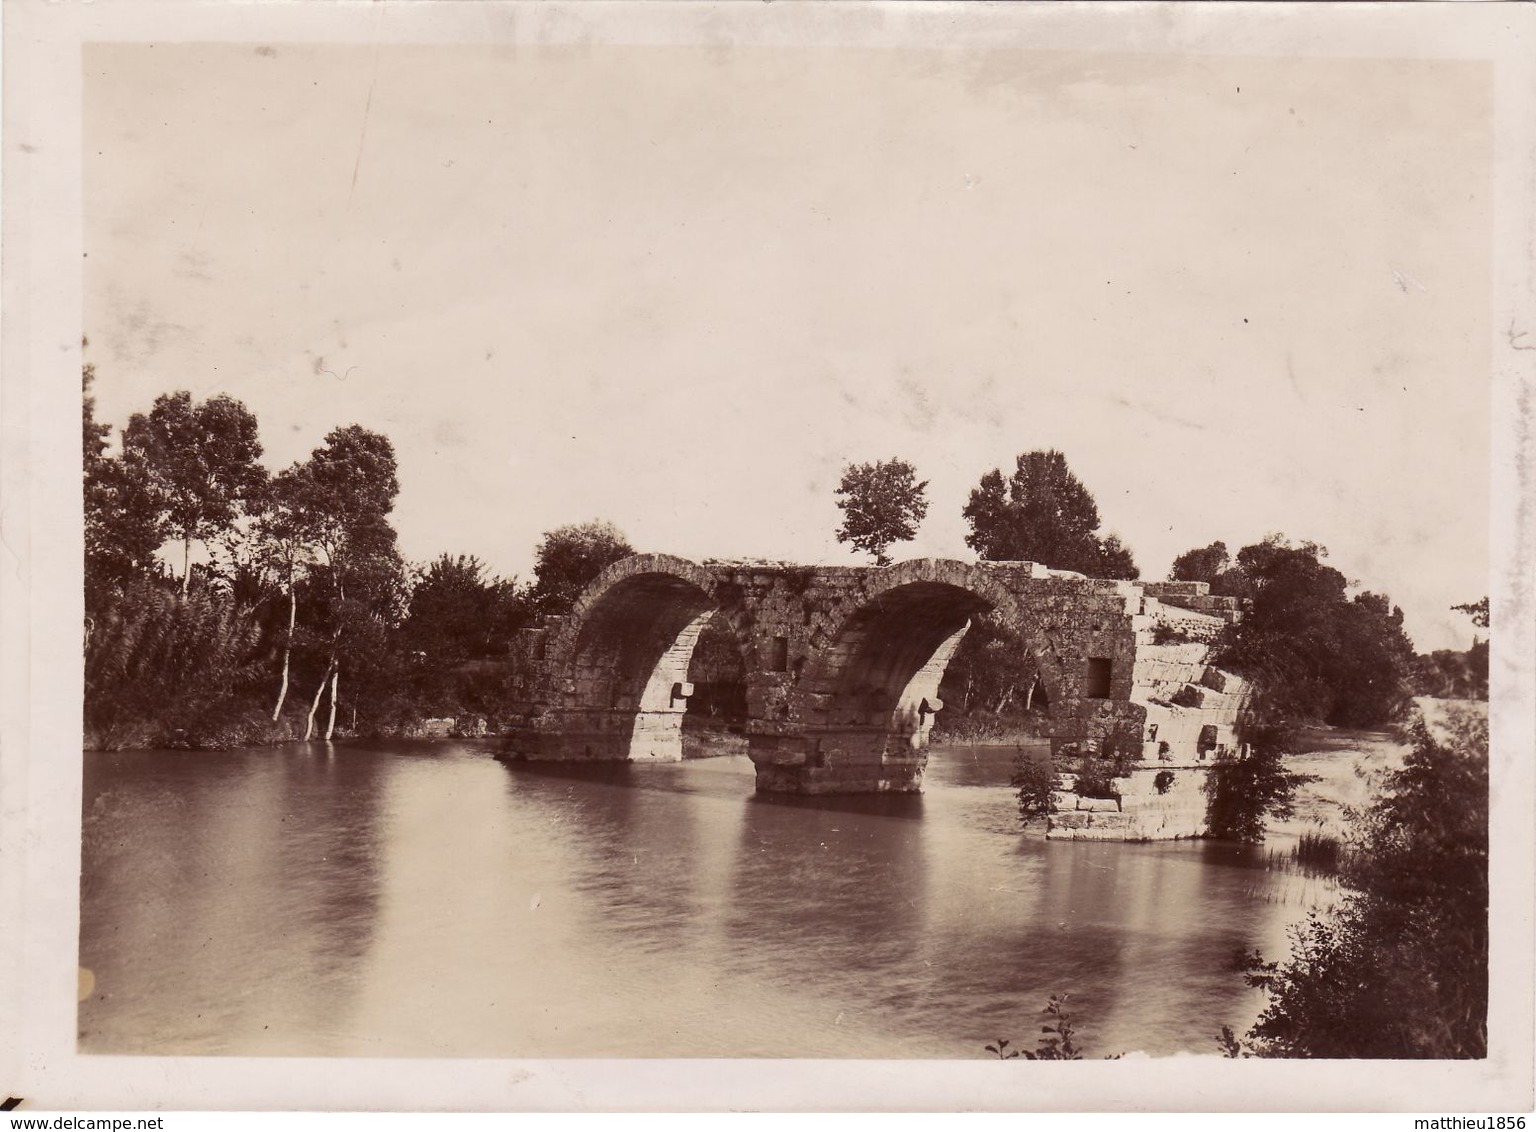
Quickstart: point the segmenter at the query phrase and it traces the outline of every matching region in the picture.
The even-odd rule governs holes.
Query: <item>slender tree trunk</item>
[[[280,691],[272,717],[273,723],[277,722],[284,704],[289,685],[291,649],[296,622],[296,592],[290,579],[290,615],[287,638],[284,643],[281,684]]]
[[[329,662],[318,687],[308,715],[304,741],[308,742],[312,737],[314,732],[315,719],[321,699],[331,676],[331,665]]]
[[[1010,702],[1014,694],[1016,686],[1010,684],[1006,691],[997,704],[993,712],[994,716],[1000,715],[1005,706]]]
[[[184,562],[183,581],[181,591],[181,596],[184,600],[189,595],[190,568],[190,552],[191,536],[184,537]]]
[[[337,700],[339,681],[339,666],[332,674],[331,683],[329,715],[326,731],[324,738],[326,742],[330,742],[333,735],[337,709]]]
[[[1031,711],[1035,692],[1038,682],[1037,678],[1031,681],[1027,692],[1025,710],[1027,712]]]

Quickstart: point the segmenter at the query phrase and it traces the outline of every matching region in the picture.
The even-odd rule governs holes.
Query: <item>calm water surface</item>
[[[80,1049],[99,1053],[563,1057],[974,1057],[1000,1035],[1032,1046],[1047,995],[1068,993],[1088,1053],[1210,1051],[1220,1025],[1248,1026],[1260,1003],[1228,966],[1236,948],[1283,948],[1284,928],[1320,896],[1306,878],[1264,871],[1254,852],[1202,842],[1140,845],[1051,842],[1019,831],[1008,780],[1011,749],[935,749],[922,797],[773,802],[754,797],[752,764],[743,756],[576,772],[503,766],[477,745],[388,743],[297,746],[229,753],[135,752],[86,755],[81,964],[95,973],[95,994],[79,1008]]]

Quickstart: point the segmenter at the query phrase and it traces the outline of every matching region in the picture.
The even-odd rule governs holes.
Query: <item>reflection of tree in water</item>
[[[346,1010],[358,967],[370,944],[378,904],[379,802],[384,765],[370,754],[314,747],[216,756],[152,752],[88,757],[82,879],[81,964],[95,973],[96,994],[80,1008],[81,1048],[96,1052],[206,1053],[256,1051],[304,1052],[297,1037],[312,1038]]]

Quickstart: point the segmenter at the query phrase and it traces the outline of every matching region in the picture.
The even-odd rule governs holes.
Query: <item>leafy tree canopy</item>
[[[1412,684],[1415,695],[1454,699],[1488,699],[1489,659],[1489,642],[1485,637],[1475,636],[1472,645],[1466,650],[1439,650],[1415,657]],[[1478,629],[1489,629],[1489,599],[1484,597],[1476,601],[1452,606],[1451,610],[1467,614]]]
[[[333,563],[345,560],[354,547],[360,551],[370,542],[377,545],[399,489],[394,449],[388,437],[355,424],[332,430],[307,461],[292,468],[279,477],[282,487],[279,502],[295,526],[304,529]]]
[[[514,582],[488,575],[483,563],[474,556],[444,554],[418,570],[410,601],[409,615],[402,628],[405,649],[419,654],[422,663],[434,668],[445,668],[505,651],[508,640],[526,619],[526,603]]]
[[[267,470],[257,461],[262,453],[255,416],[239,401],[222,394],[196,404],[186,390],[158,396],[149,414],[133,414],[124,435],[124,461],[143,468],[157,504],[160,518],[170,535],[183,543],[183,595],[190,579],[189,555],[191,542],[208,539],[229,526],[237,516],[260,499],[267,485]]]
[[[845,469],[836,493],[844,518],[836,539],[873,556],[878,566],[891,563],[885,551],[892,543],[912,540],[927,511],[928,504],[924,494],[928,483],[916,481],[914,466],[898,458],[870,463],[853,465]]]
[[[1274,535],[1239,551],[1235,565],[1217,572],[1211,580],[1213,592],[1252,598],[1251,610],[1219,640],[1215,662],[1250,677],[1264,690],[1271,718],[1316,720],[1343,726],[1374,726],[1396,719],[1407,704],[1408,680],[1414,664],[1413,648],[1403,628],[1403,614],[1386,596],[1365,591],[1349,598],[1346,576],[1322,561],[1327,551],[1313,542],[1294,546],[1282,536]]]
[[[1227,546],[1223,541],[1214,541],[1209,546],[1190,550],[1174,559],[1170,572],[1170,580],[1197,581],[1213,583],[1232,566]]]
[[[535,582],[529,597],[541,614],[554,615],[568,613],[583,589],[608,565],[636,553],[625,537],[611,522],[596,520],[590,522],[561,526],[544,534],[535,552]]]
[[[82,373],[83,504],[85,559],[85,597],[88,610],[102,612],[111,598],[135,579],[151,576],[156,570],[155,555],[170,534],[144,460],[130,456],[111,458],[106,455],[110,425],[95,420],[95,399],[90,390],[95,376],[94,365],[86,364]]]
[[[1068,466],[1063,454],[1055,450],[1038,450],[1018,455],[1013,475],[1005,478],[999,468],[988,472],[972,492],[963,513],[972,530],[965,540],[985,561],[1023,560],[1039,562],[1051,568],[1077,571],[1090,576],[1131,579],[1140,575],[1130,552],[1115,535],[1099,535],[1100,515],[1093,497]]]

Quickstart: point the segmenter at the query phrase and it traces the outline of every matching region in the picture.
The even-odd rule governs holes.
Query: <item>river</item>
[[[1261,1003],[1229,966],[1237,949],[1283,950],[1286,926],[1324,896],[1325,882],[1265,868],[1262,851],[1202,841],[1137,845],[1057,842],[1020,832],[1008,783],[1010,748],[936,748],[922,796],[774,801],[754,796],[752,764],[740,755],[661,765],[546,769],[497,763],[483,744],[390,742],[299,745],[224,753],[126,752],[85,755],[81,959],[95,983],[78,1016],[81,1052],[327,1056],[971,1058],[1000,1036],[1032,1049],[1047,996],[1065,993],[1086,1054],[1212,1052],[1220,1025],[1249,1026]]]

